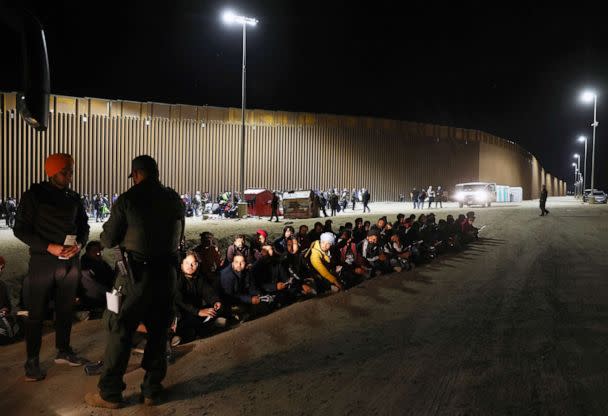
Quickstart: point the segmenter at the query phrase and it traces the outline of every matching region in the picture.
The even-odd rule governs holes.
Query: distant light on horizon
[[[580,158],[580,155],[577,153],[576,153],[572,156],[576,158]]]
[[[573,162],[571,165],[574,167],[577,167],[577,164]]]
[[[584,142],[586,141],[586,137],[584,136],[579,136],[578,141],[580,142]]]

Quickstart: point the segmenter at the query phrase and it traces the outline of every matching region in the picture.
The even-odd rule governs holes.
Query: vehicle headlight
[[[454,198],[457,200],[462,200],[464,195],[463,196],[463,192],[456,192]]]
[[[475,198],[480,201],[488,199],[487,198],[487,193],[484,191],[479,191],[475,192]]]

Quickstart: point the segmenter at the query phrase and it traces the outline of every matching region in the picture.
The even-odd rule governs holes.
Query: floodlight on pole
[[[595,145],[596,127],[600,124],[597,120],[597,94],[592,91],[585,91],[581,96],[582,101],[589,103],[592,102],[594,103],[594,112],[593,123],[590,125],[593,127],[592,148],[592,155],[591,178],[591,191],[589,197],[589,203],[595,203],[595,199],[593,194],[594,188],[594,163],[595,149]]]
[[[582,175],[583,181],[583,193],[586,188],[586,181],[587,169],[586,165],[587,159],[587,138],[588,137],[580,135],[578,139],[579,142],[584,142],[585,148],[584,156],[583,171]]]
[[[571,165],[574,169],[574,181],[573,186],[574,184],[574,189],[575,197],[578,197],[578,192],[577,179],[578,175],[577,164],[574,162],[572,162]]]
[[[232,11],[228,10],[222,14],[222,20],[227,24],[238,24],[242,25],[243,40],[242,45],[242,110],[241,142],[240,145],[241,149],[240,156],[240,174],[239,189],[240,195],[244,203],[245,180],[245,120],[246,98],[246,26],[257,26],[258,20],[254,18],[238,15]],[[233,200],[235,200],[235,196],[233,194]],[[239,208],[239,214],[242,212]]]

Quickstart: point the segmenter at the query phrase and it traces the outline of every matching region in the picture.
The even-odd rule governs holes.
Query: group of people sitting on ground
[[[311,230],[304,224],[296,230],[291,226],[284,227],[281,235],[272,242],[265,230],[260,229],[250,239],[239,233],[224,251],[220,249],[213,233],[207,232],[200,233],[200,244],[181,252],[175,298],[175,319],[171,332],[172,346],[209,335],[221,329],[268,313],[297,301],[317,295],[341,291],[380,274],[409,270],[418,265],[431,261],[438,255],[449,250],[458,250],[468,243],[478,238],[478,228],[474,227],[475,215],[472,211],[455,218],[451,215],[437,221],[434,214],[409,215],[399,214],[392,224],[383,216],[374,224],[357,217],[354,224],[347,222],[335,232],[329,219],[324,223],[316,222]],[[114,270],[101,258],[102,247],[98,241],[90,241],[81,260],[82,278],[79,302],[82,307],[100,311],[104,309],[105,292],[112,289]]]
[[[329,219],[324,223],[316,222],[311,230],[305,225],[301,225],[296,232],[292,226],[285,226],[281,235],[272,242],[265,230],[259,229],[251,239],[241,234],[235,236],[223,255],[212,232],[200,233],[200,244],[181,251],[175,297],[175,318],[170,329],[172,346],[210,335],[221,329],[268,313],[302,299],[343,290],[378,275],[406,270],[430,261],[442,252],[459,249],[478,238],[478,228],[474,227],[475,215],[472,211],[455,218],[451,215],[437,221],[434,214],[409,215],[398,214],[394,223],[389,223],[386,216],[379,218],[375,224],[357,217],[354,224],[347,222],[335,232]],[[82,309],[91,311],[90,319],[96,317],[105,309],[105,291],[111,291],[114,284],[115,271],[102,257],[103,246],[97,241],[90,241],[81,259],[82,275],[78,303]],[[145,334],[145,326],[140,328],[140,332]]]

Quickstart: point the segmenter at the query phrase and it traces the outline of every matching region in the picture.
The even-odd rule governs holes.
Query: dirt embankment
[[[97,378],[85,376],[82,370],[53,365],[53,335],[45,336],[41,358],[49,373],[44,383],[22,383],[23,344],[0,348],[0,364],[5,382],[0,385],[0,408],[3,414],[98,415],[174,414],[179,415],[451,415],[604,414],[608,404],[608,321],[608,279],[608,239],[608,210],[604,207],[583,207],[567,203],[550,207],[551,215],[540,218],[535,207],[478,209],[478,223],[489,224],[482,241],[458,255],[442,257],[432,264],[408,273],[397,273],[375,278],[341,294],[302,302],[213,337],[182,346],[176,363],[170,367],[167,378],[168,402],[155,409],[145,409],[134,402],[143,370],[131,371],[125,378],[130,406],[114,413],[87,408],[82,399],[85,392],[94,391]],[[96,321],[76,325],[72,339],[75,347],[93,360],[103,356],[104,334]],[[131,364],[136,364],[140,356],[132,356]]]

